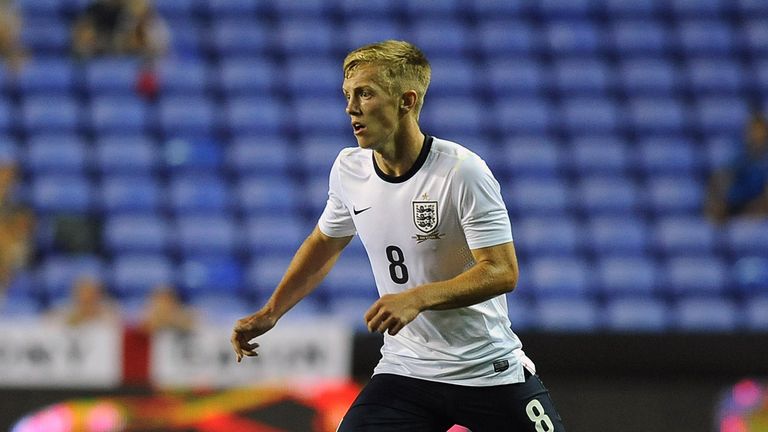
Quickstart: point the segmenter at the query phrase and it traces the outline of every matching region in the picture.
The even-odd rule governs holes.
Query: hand
[[[417,315],[421,312],[416,297],[410,292],[404,292],[396,294],[388,294],[383,296],[371,306],[364,316],[369,331],[383,333],[386,331],[391,335],[395,335],[406,325],[415,319]]]
[[[250,341],[253,339],[265,333],[274,327],[277,321],[264,311],[259,311],[249,316],[241,319],[235,324],[231,338],[231,342],[239,364],[244,356],[252,357],[259,355],[256,351],[260,344]]]

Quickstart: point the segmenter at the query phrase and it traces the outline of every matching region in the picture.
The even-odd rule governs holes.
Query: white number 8
[[[535,424],[536,432],[550,432],[554,431],[554,426],[549,416],[544,411],[542,404],[536,399],[532,399],[526,406],[526,412],[529,419]]]

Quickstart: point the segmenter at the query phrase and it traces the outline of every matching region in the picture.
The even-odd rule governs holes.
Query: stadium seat
[[[623,117],[621,107],[610,99],[598,97],[573,97],[564,99],[561,109],[561,116],[564,128],[569,132],[578,134],[587,133],[611,133],[618,130],[623,124]]]
[[[620,61],[619,71],[622,87],[630,96],[646,96],[657,95],[662,96],[670,94],[678,89],[682,78],[680,73],[672,62],[664,59],[663,57],[645,57],[637,58],[628,56]]]
[[[89,61],[84,67],[85,81],[84,83],[87,89],[92,95],[108,96],[131,96],[135,95],[140,66],[139,60],[132,57],[110,57],[106,58],[97,58]]]
[[[406,34],[431,60],[436,60],[440,58],[455,58],[470,52],[472,41],[470,30],[461,20],[442,17],[438,18],[420,18],[413,21]],[[445,29],[451,29],[447,32]]]
[[[580,258],[558,257],[543,257],[531,260],[529,270],[531,274],[530,280],[534,288],[534,293],[537,298],[557,297],[588,298],[593,287],[592,282],[591,272],[586,262]]]
[[[256,134],[254,135],[277,134],[283,132],[285,125],[285,121],[288,117],[287,112],[287,108],[277,100],[267,97],[242,97],[238,98],[230,98],[225,105],[225,109],[226,123],[230,132],[235,135]]]
[[[680,132],[684,130],[688,123],[687,110],[679,100],[668,97],[637,97],[629,100],[627,108],[631,125],[634,127],[637,132],[642,134]]]
[[[588,250],[595,254],[602,256],[639,256],[647,251],[648,239],[648,228],[644,220],[638,217],[618,216],[595,216],[589,218],[584,237]]]
[[[653,214],[660,215],[683,214],[691,214],[700,212],[703,208],[704,198],[705,192],[704,187],[701,183],[690,177],[683,175],[675,176],[674,175],[659,177],[649,177],[646,188],[647,192],[647,199],[646,204]]]
[[[46,95],[65,94],[71,94],[76,86],[76,70],[72,60],[65,57],[39,57],[27,63],[21,70],[18,75],[17,87],[25,94],[32,94],[45,93]]]
[[[160,210],[161,197],[164,197],[163,192],[157,180],[151,176],[140,174],[125,175],[117,174],[104,177],[101,187],[100,208],[107,214],[151,214],[156,213]]]
[[[576,189],[576,201],[586,214],[599,215],[626,215],[635,211],[640,207],[642,200],[636,184],[626,177],[601,176],[582,177]]]
[[[283,68],[284,80],[283,85],[291,96],[304,98],[308,96],[337,97],[337,108],[341,108],[340,103],[343,75],[340,64],[336,58],[319,58],[311,56],[294,56],[289,58]]]
[[[219,110],[214,102],[203,96],[169,96],[161,99],[158,104],[158,118],[160,129],[164,134],[166,138],[176,136],[181,132],[188,136],[200,135],[204,136],[212,134],[219,129]]]
[[[584,298],[556,298],[552,299],[541,299],[536,302],[534,308],[538,328],[545,331],[558,332],[588,332],[598,330],[602,325],[600,318],[601,314],[596,303],[590,299]]]
[[[46,255],[37,268],[37,282],[49,300],[63,299],[69,296],[72,288],[77,279],[84,277],[89,277],[104,281],[106,282],[106,273],[107,269],[103,260],[95,255],[81,255],[77,256],[61,255]]]
[[[51,133],[32,135],[27,141],[24,165],[32,175],[51,174],[84,174],[88,165],[88,145],[76,135],[63,134],[55,135]]]
[[[212,87],[213,80],[212,75],[207,64],[203,61],[191,58],[176,58],[161,60],[156,68],[156,74],[159,87],[163,95],[178,95],[177,97],[182,98],[196,96],[200,96]],[[205,104],[206,100],[195,100],[187,99],[191,106],[194,104]]]
[[[600,93],[606,92],[611,89],[614,83],[614,73],[607,62],[595,57],[590,57],[586,58],[568,58],[556,61],[553,66],[554,74],[554,81],[558,88],[563,94],[570,95],[576,93],[594,96]]]
[[[279,16],[294,17],[317,17],[325,14],[331,12],[330,5],[335,4],[322,0],[269,0],[263,2]]]
[[[613,23],[610,34],[610,43],[613,50],[623,56],[636,56],[640,55],[653,56],[660,56],[668,50],[670,42],[670,36],[667,29],[662,22],[650,19],[636,19],[631,19],[618,20]]]
[[[198,214],[185,214],[176,217],[176,248],[184,256],[208,254],[219,255],[229,255],[238,252],[241,245],[241,239],[239,233],[240,229],[239,225],[234,218],[223,214],[206,215]]]
[[[335,319],[340,320],[351,329],[358,332],[368,332],[364,316],[367,311],[378,298],[375,287],[370,295],[359,295],[363,293],[358,293],[357,297],[351,298],[342,296],[338,297],[330,297],[328,311]]]
[[[164,17],[172,31],[171,44],[169,51],[173,54],[174,58],[195,61],[201,58],[205,55],[205,43],[203,42],[207,33],[207,28],[197,21],[186,17],[174,17],[166,15]]]
[[[711,255],[684,255],[682,256],[675,256],[667,260],[664,266],[664,282],[671,292],[677,294],[724,294],[729,286],[729,276],[725,264],[719,259]]]
[[[247,268],[246,277],[247,282],[246,289],[249,293],[254,294],[261,298],[267,298],[273,291],[282,278],[294,254],[280,254],[274,253],[269,255],[252,257],[250,262]]]
[[[264,22],[260,22],[253,16],[249,17],[221,18],[213,21],[211,27],[208,39],[210,45],[211,51],[224,58],[230,57],[234,55],[240,56],[247,55],[256,55],[263,54],[269,46],[269,40],[271,31]]]
[[[346,130],[343,130],[340,135],[326,135],[314,134],[301,140],[297,155],[298,159],[297,162],[304,173],[309,176],[326,176],[326,181],[332,165],[339,153],[343,148],[352,146],[356,144],[353,137],[347,135]]]
[[[141,133],[145,131],[148,123],[148,110],[146,102],[136,96],[111,96],[97,97],[92,99],[90,112],[91,116],[91,120],[90,124],[93,130],[99,135],[114,134],[131,135]]]
[[[580,234],[582,230],[575,220],[566,216],[536,217],[521,217],[516,220],[513,229],[516,244],[527,254],[535,256],[548,255],[569,256],[577,252],[582,245]]]
[[[186,0],[154,0],[154,6],[160,15],[166,17],[187,17],[191,16],[198,2]]]
[[[680,331],[707,332],[731,332],[737,329],[740,324],[739,312],[733,301],[720,297],[688,297],[679,299],[672,309],[672,316],[675,328]]]
[[[487,117],[486,110],[480,102],[471,97],[453,96],[432,96],[430,103],[424,106],[420,118],[424,130],[433,131],[441,136],[453,136],[457,134],[472,135],[483,133],[486,129],[485,121]]]
[[[0,100],[0,132],[11,132],[16,129],[18,120],[17,121],[15,107],[8,101],[4,100]],[[2,94],[2,83],[0,80],[0,94]],[[0,76],[2,73],[0,70]]]
[[[369,297],[371,293],[377,293],[376,285],[369,261],[366,257],[344,257],[339,259],[322,283],[324,291],[328,293],[330,297]]]
[[[244,214],[249,215],[279,216],[293,214],[298,208],[301,201],[300,190],[293,180],[276,177],[247,176],[240,180],[236,189],[238,205]]]
[[[695,145],[686,137],[673,134],[641,138],[637,144],[638,152],[638,165],[642,172],[648,176],[669,175],[689,176],[699,167]]]
[[[751,17],[763,15],[768,14],[768,4],[767,4],[761,0],[739,0],[736,4],[738,9],[744,17]]]
[[[648,296],[656,291],[660,281],[660,276],[657,263],[645,256],[620,256],[606,255],[599,259],[596,266],[596,276],[602,292],[610,297],[633,295]]]
[[[757,219],[735,219],[727,223],[724,229],[724,239],[728,250],[735,256],[743,256],[749,254],[756,254],[768,256],[768,221]]]
[[[299,18],[289,15],[282,15],[285,19],[280,20],[274,33],[277,49],[289,56],[311,53],[319,57],[330,55],[337,44],[337,32],[330,22],[320,17],[305,17]],[[274,4],[281,4],[284,2],[280,1]]]
[[[714,93],[723,94],[736,93],[740,91],[744,88],[745,80],[745,74],[740,65],[737,61],[725,58],[712,59],[710,58],[694,58],[687,63],[686,74],[688,84],[692,91],[697,94],[706,93]]]
[[[636,0],[629,2],[625,0],[605,0],[605,6],[608,12],[612,16],[628,16],[632,17],[646,15],[644,16],[652,15],[660,9],[658,0]]]
[[[94,160],[96,168],[103,174],[149,174],[159,167],[161,152],[153,140],[143,135],[133,134],[131,135],[109,135],[100,137],[96,141],[94,151]]]
[[[52,174],[36,176],[31,182],[31,196],[32,206],[38,211],[44,213],[86,213],[91,210],[94,199],[93,185],[85,176],[72,174]]]
[[[536,318],[532,303],[529,299],[524,298],[520,293],[517,292],[506,295],[507,302],[508,316],[511,322],[511,326],[516,332],[520,331],[524,331],[528,329],[535,328],[536,322]]]
[[[748,103],[741,97],[734,96],[718,97],[713,97],[700,98],[696,103],[695,110],[699,126],[703,132],[707,134],[716,133],[722,133],[734,135],[741,134],[750,115]]]
[[[727,11],[724,4],[729,4],[733,2],[724,2],[721,0],[674,0],[671,5],[671,10],[676,14],[682,17],[695,16],[720,16]]]
[[[572,171],[579,175],[621,175],[630,168],[630,158],[627,142],[618,136],[601,134],[596,136],[588,134],[575,136],[570,143],[570,151],[568,156],[563,158],[565,163],[569,165]]]
[[[324,97],[310,97],[299,100],[295,100],[291,109],[291,113],[288,114],[292,121],[288,126],[291,131],[314,136],[316,134],[344,134],[349,133],[348,137],[351,139],[351,122],[345,111],[346,104],[342,96],[326,96]]]
[[[493,16],[515,16],[530,11],[532,12],[532,4],[528,2],[522,2],[503,0],[472,0],[472,5],[471,6],[476,16],[482,17]]]
[[[377,14],[375,18],[370,18],[356,17],[353,21],[349,22],[344,26],[345,36],[345,47],[350,50],[368,44],[384,40],[401,38],[403,31],[401,23],[395,19],[388,19]]]
[[[8,136],[4,135],[0,135],[0,163],[7,163],[11,162],[15,163],[21,158],[19,149],[20,147],[16,140]]]
[[[546,99],[531,97],[521,97],[513,100],[507,99],[497,100],[495,108],[492,111],[491,117],[494,129],[505,135],[513,135],[537,133],[545,133],[551,130],[555,122],[555,114],[551,105]]]
[[[538,3],[538,10],[546,19],[559,18],[576,18],[583,17],[595,11],[596,2],[589,0],[574,0],[567,2],[562,2],[558,0],[543,0]]]
[[[225,165],[240,176],[283,176],[293,169],[294,163],[294,150],[286,137],[279,135],[246,134],[235,137],[226,148]]]
[[[747,299],[744,303],[744,309],[743,313],[745,324],[750,330],[764,332],[768,329],[768,295],[762,293]]]
[[[115,257],[112,262],[111,286],[120,297],[127,298],[146,295],[159,285],[174,285],[176,281],[174,267],[171,261],[165,254],[126,254]]]
[[[300,200],[302,208],[306,213],[310,215],[314,223],[319,218],[325,207],[328,199],[329,185],[329,179],[328,175],[316,175],[308,178],[300,196]]]
[[[557,19],[549,22],[544,30],[547,42],[546,46],[553,55],[577,55],[596,54],[601,51],[603,38],[599,28],[591,21],[584,19]]]
[[[218,296],[236,295],[240,292],[244,279],[243,268],[239,261],[231,255],[218,255],[206,253],[202,256],[195,256],[184,259],[181,263],[178,270],[179,276],[178,283],[188,297],[193,298],[206,294]]]
[[[705,140],[704,144],[706,147],[706,156],[704,168],[709,172],[721,169],[731,163],[741,149],[742,144],[738,137],[727,135],[712,135]]]
[[[74,97],[53,94],[45,95],[40,93],[26,98],[22,101],[20,112],[21,122],[27,133],[38,133],[43,132],[60,133],[64,132],[69,133],[78,132],[83,123],[80,104]]]
[[[54,17],[61,14],[66,3],[59,0],[17,0],[15,3],[22,15]]]
[[[518,56],[537,52],[542,43],[537,39],[538,35],[529,22],[518,18],[512,19],[499,18],[494,14],[489,14],[487,19],[481,20],[475,30],[474,42],[486,58],[492,59],[496,57],[508,59],[512,56]]]
[[[718,240],[716,231],[712,224],[701,216],[682,216],[675,216],[663,217],[657,220],[653,234],[653,240],[655,248],[658,252],[672,254],[686,254],[699,255],[713,252]]]
[[[236,295],[224,295],[217,293],[204,292],[191,297],[188,304],[190,308],[194,311],[202,324],[207,326],[218,327],[230,326],[237,320],[253,313],[257,306],[253,305],[246,301],[241,297]]]
[[[733,264],[731,276],[740,292],[748,294],[756,293],[757,294],[763,293],[768,295],[768,254],[761,256],[749,256],[739,257]]]
[[[715,19],[692,19],[679,22],[677,31],[679,47],[685,55],[689,56],[700,55],[707,55],[711,56],[726,55],[734,51],[734,36],[727,20]]]
[[[222,144],[215,140],[204,138],[194,138],[190,139],[180,138],[174,138],[166,142],[163,147],[163,151],[165,167],[176,172],[195,172],[203,174],[214,174],[223,167],[224,161],[224,151],[222,148]]]
[[[502,187],[502,193],[509,209],[516,214],[524,216],[550,215],[555,216],[564,215],[571,207],[571,192],[569,187],[565,182],[554,177],[536,178],[527,178],[523,177],[510,182]]]
[[[104,223],[102,238],[105,246],[110,252],[117,254],[130,253],[168,253],[172,238],[168,221],[161,216],[143,214],[139,215],[123,215],[107,217]]]
[[[271,60],[261,57],[242,57],[228,56],[221,59],[218,73],[216,75],[218,78],[218,85],[227,97],[254,95],[268,95],[274,86],[279,75],[279,70]]]
[[[243,234],[244,246],[251,255],[268,255],[276,252],[288,254],[296,251],[306,237],[310,234],[311,229],[298,214],[290,214],[283,216],[277,216],[256,214],[246,220]]]
[[[766,28],[764,19],[755,18],[754,16],[750,16],[751,19],[745,21],[741,27],[745,46],[753,53],[764,55],[768,52],[768,28]]]
[[[485,91],[502,97],[506,95],[530,95],[542,92],[549,88],[548,69],[543,68],[535,59],[523,56],[514,58],[501,57],[489,59],[482,68],[485,80]]]
[[[448,17],[460,15],[464,11],[463,0],[445,0],[438,2],[424,2],[420,0],[402,0],[403,6],[403,10],[411,16],[421,16]]]
[[[228,186],[223,178],[217,175],[188,173],[175,176],[170,181],[168,189],[168,207],[177,214],[221,214],[231,209],[232,203]]]
[[[224,18],[241,18],[254,16],[259,10],[259,4],[262,3],[258,0],[209,0],[204,2],[208,13],[211,18],[219,19]]]
[[[430,97],[449,97],[462,96],[473,97],[478,94],[478,74],[472,62],[465,58],[438,58],[430,62],[433,69],[429,89]],[[441,105],[438,103],[430,103],[424,106]]]
[[[24,18],[21,28],[21,42],[25,48],[35,55],[41,55],[60,56],[65,57],[70,54],[71,38],[71,31],[69,23],[57,17],[34,15],[27,15]]]
[[[364,3],[354,0],[339,0],[336,6],[346,19],[353,18],[357,19],[364,15],[369,14],[372,16],[388,18],[401,10],[403,2],[387,0],[370,0]]]
[[[562,165],[562,152],[558,143],[555,139],[542,135],[514,135],[505,141],[499,156],[503,157],[507,164],[509,172],[515,176],[534,176],[549,177],[557,175]]]
[[[609,331],[628,332],[662,332],[668,329],[670,322],[670,315],[669,308],[664,302],[657,299],[644,297],[637,298],[625,297],[608,300],[605,309],[605,326]]]

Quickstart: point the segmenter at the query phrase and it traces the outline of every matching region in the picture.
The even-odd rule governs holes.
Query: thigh
[[[561,417],[555,407],[549,393],[538,376],[526,374],[526,381],[522,383],[486,388],[477,388],[472,391],[478,392],[472,399],[463,402],[458,410],[461,414],[458,422],[474,432],[565,432]]]
[[[439,393],[430,388],[431,383],[395,375],[381,374],[373,377],[370,382],[366,385],[345,415],[337,431],[340,432],[445,432],[451,425],[441,418],[439,409],[441,405]]]

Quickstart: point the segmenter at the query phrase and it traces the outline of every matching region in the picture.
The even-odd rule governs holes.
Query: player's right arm
[[[282,279],[269,299],[261,309],[254,313],[237,321],[234,327],[231,342],[239,363],[244,356],[257,356],[256,349],[259,345],[251,340],[265,333],[274,327],[277,322],[284,314],[315,289],[331,269],[342,251],[351,240],[353,236],[337,237],[331,237],[323,233],[316,227],[299,248],[290,263]]]

